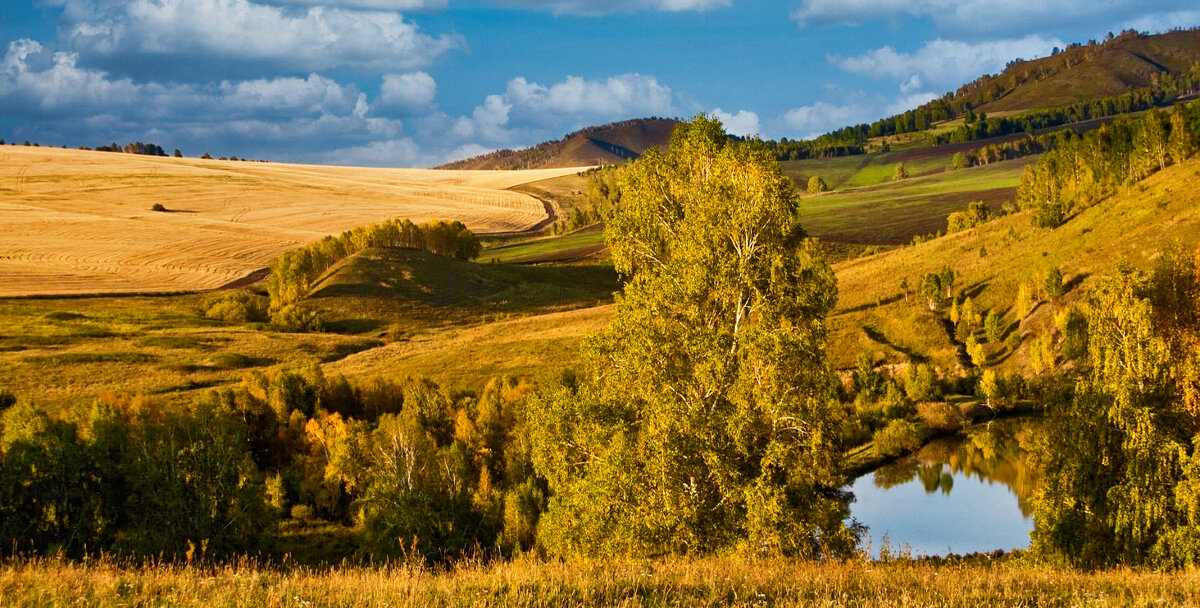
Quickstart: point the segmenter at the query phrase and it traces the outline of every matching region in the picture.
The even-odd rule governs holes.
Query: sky
[[[1200,25],[1200,9],[1193,0],[591,0],[4,0],[0,15],[0,139],[75,147],[144,140],[197,157],[202,153],[277,161],[390,166],[430,166],[499,148],[528,146],[594,124],[648,116],[688,118],[702,112],[719,117],[731,134],[802,138],[907,110],[985,74],[1000,72],[1011,59],[1047,56],[1052,49],[1130,29],[1152,32]]]

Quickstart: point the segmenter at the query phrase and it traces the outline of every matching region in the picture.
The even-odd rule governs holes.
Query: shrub
[[[828,186],[824,180],[819,176],[814,175],[808,180],[807,187],[807,191],[814,194],[828,191]]]
[[[892,457],[915,450],[920,447],[921,443],[919,430],[915,424],[906,420],[893,420],[886,427],[875,434],[874,443],[876,452],[883,456]]]
[[[933,401],[941,397],[941,389],[936,376],[931,367],[925,363],[915,366],[909,365],[906,369],[904,375],[904,387],[906,395],[914,402],[922,402]]]
[[[269,300],[265,297],[246,291],[235,291],[216,296],[206,301],[203,307],[204,314],[207,318],[236,323],[260,322],[268,320],[268,310]]]
[[[944,402],[922,403],[917,405],[918,416],[933,430],[941,432],[959,431],[963,426],[965,421],[964,417],[957,406]]]
[[[298,332],[316,332],[323,331],[324,327],[323,322],[315,311],[294,305],[289,305],[274,314],[271,319],[272,323],[285,331]]]
[[[167,210],[164,205],[160,203],[156,203],[151,207],[151,211],[160,212],[166,212]]]

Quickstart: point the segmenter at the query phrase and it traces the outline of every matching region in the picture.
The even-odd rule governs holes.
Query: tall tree
[[[826,357],[826,317],[836,304],[837,288],[831,268],[795,222],[795,191],[770,152],[759,143],[731,141],[715,119],[701,116],[677,129],[666,154],[651,150],[631,167],[623,187],[625,204],[608,225],[606,236],[617,269],[628,278],[610,327],[587,343],[583,375],[577,382],[535,401],[530,416],[536,466],[554,493],[539,529],[545,547],[560,555],[699,553],[726,550],[804,555],[844,554],[857,544],[857,528],[846,526],[847,497],[836,490],[841,484],[837,423],[842,413],[834,398],[835,376]]]

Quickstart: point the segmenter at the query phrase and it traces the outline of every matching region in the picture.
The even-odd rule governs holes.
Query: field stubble
[[[392,218],[460,220],[476,232],[505,232],[525,230],[547,217],[541,201],[506,188],[572,173],[578,169],[508,172],[357,168],[169,158],[60,149],[6,146],[0,149],[0,295],[169,292],[217,288],[259,269],[283,250],[350,228]],[[158,203],[164,211],[150,210]]]

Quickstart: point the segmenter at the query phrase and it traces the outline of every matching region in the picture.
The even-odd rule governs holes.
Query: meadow
[[[99,293],[146,293],[214,289],[243,279],[264,268],[278,253],[324,236],[385,219],[406,218],[419,223],[432,219],[457,219],[477,233],[513,233],[529,229],[547,218],[546,205],[536,198],[508,190],[517,184],[577,173],[579,169],[555,169],[515,172],[352,168],[173,158],[5,145],[0,148],[0,270],[0,296]]]
[[[258,566],[252,560],[226,565],[125,565],[106,559],[77,563],[49,559],[13,560],[0,565],[0,606],[259,606],[263,607],[390,606],[780,606],[947,607],[1004,606],[1193,606],[1200,602],[1200,573],[1157,573],[1124,568],[1092,573],[1023,563],[1019,560],[977,556],[963,560],[826,562],[730,558],[556,562],[527,557],[500,563],[466,562],[444,570],[402,563],[367,567],[346,565],[330,569]]]

